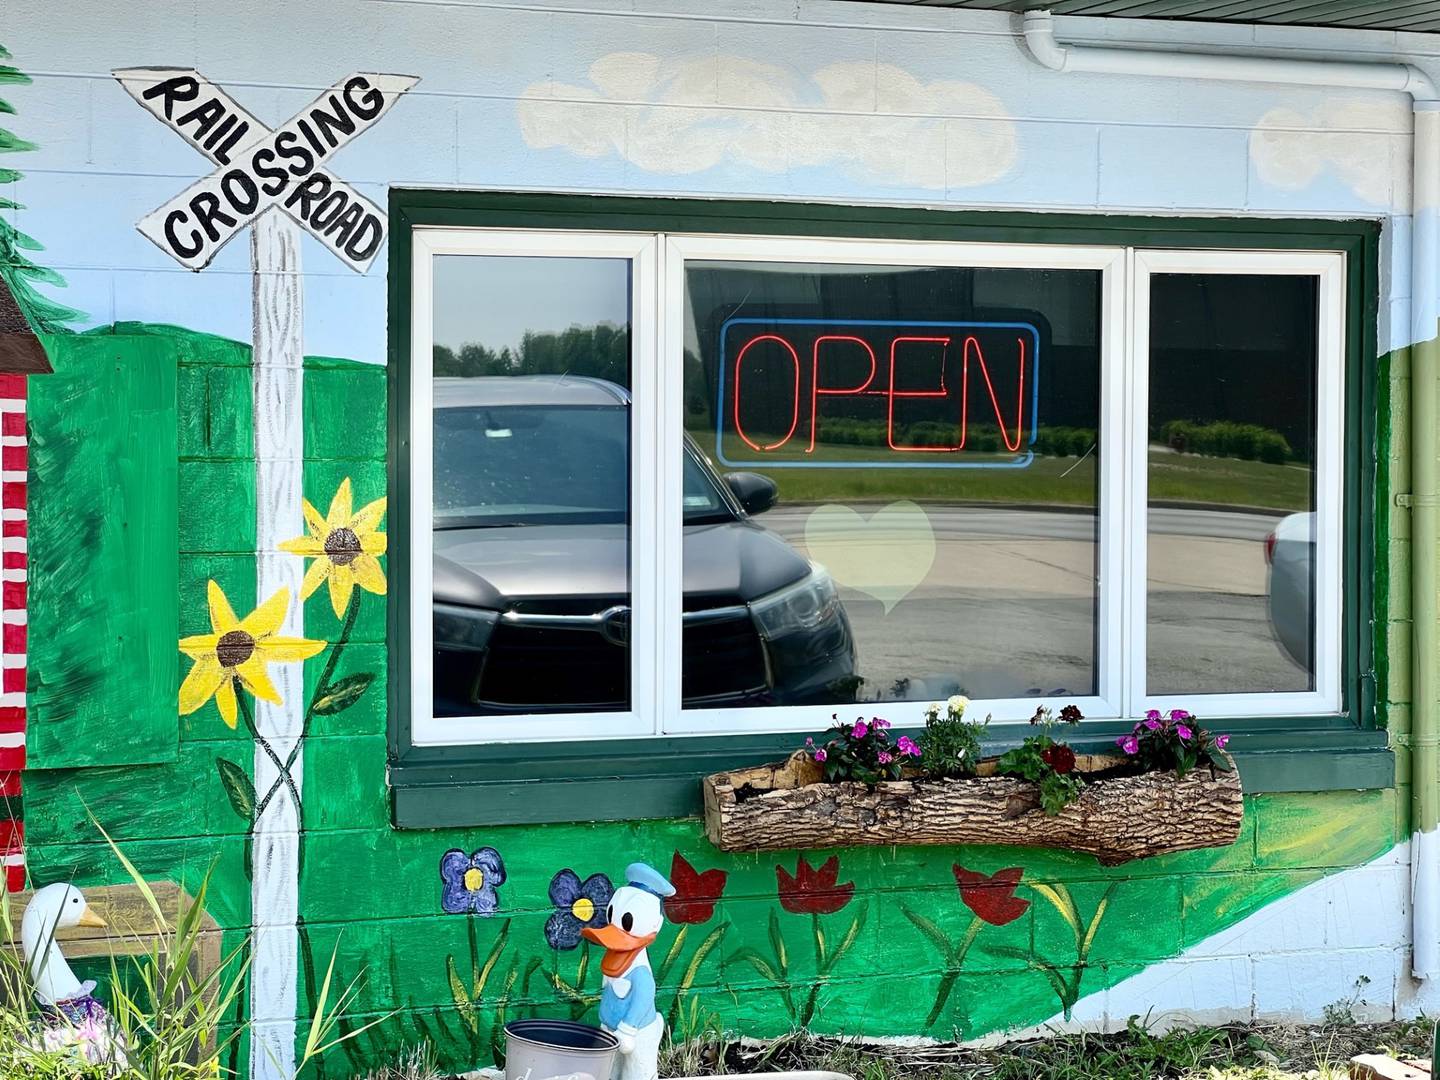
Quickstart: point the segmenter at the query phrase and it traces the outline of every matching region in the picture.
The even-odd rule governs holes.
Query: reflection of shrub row
[[[1164,444],[1177,451],[1212,456],[1257,460],[1272,464],[1283,464],[1294,456],[1290,444],[1280,432],[1257,425],[1223,421],[1204,423],[1173,419],[1160,428],[1160,439]]]
[[[827,444],[883,447],[887,445],[887,429],[884,421],[836,418],[821,420],[819,441]],[[1036,453],[1049,456],[1082,456],[1096,443],[1094,429],[1060,426],[1048,426],[1041,429],[1032,447]],[[936,421],[922,421],[896,427],[896,442],[904,446],[931,447],[953,446],[958,434],[956,424]],[[966,449],[984,453],[996,453],[1007,451],[997,425],[973,425],[968,428]]]

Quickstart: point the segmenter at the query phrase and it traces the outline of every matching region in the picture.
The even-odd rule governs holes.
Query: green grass
[[[1292,511],[1311,509],[1312,470],[1287,464],[1278,465],[1230,458],[1216,458],[1185,454],[1157,453],[1152,450],[1150,457],[1149,492],[1152,500],[1229,504]]]
[[[781,505],[829,502],[887,502],[906,498],[920,503],[935,502],[1093,506],[1096,496],[1096,458],[1071,457],[1038,457],[1026,468],[971,469],[897,468],[782,468],[766,470],[758,463],[733,466],[736,470],[754,466],[779,484]],[[1159,501],[1271,508],[1277,511],[1307,510],[1310,506],[1311,471],[1302,467],[1171,452],[1151,448],[1149,481],[1151,498]],[[894,461],[895,454],[881,447],[818,445],[812,460]],[[702,446],[712,445],[703,432],[692,432]]]
[[[1424,1020],[1380,1025],[1334,1024],[1312,1027],[1246,1026],[1203,1027],[1153,1034],[1133,1018],[1127,1031],[1110,1035],[1075,1035],[1016,1042],[993,1048],[973,1048],[952,1044],[897,1046],[797,1035],[760,1045],[723,1041],[669,1048],[661,1063],[661,1076],[734,1074],[807,1069],[837,1071],[862,1080],[1103,1080],[1336,1080],[1348,1076],[1348,1059],[1358,1053],[1386,1052],[1401,1056],[1428,1056],[1431,1024]]]

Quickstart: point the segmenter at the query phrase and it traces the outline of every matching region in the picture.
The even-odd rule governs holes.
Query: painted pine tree
[[[0,276],[37,332],[55,332],[63,329],[66,323],[80,317],[80,313],[45,296],[34,287],[38,282],[64,288],[64,279],[54,271],[36,264],[27,253],[42,250],[39,243],[16,228],[12,220],[13,212],[23,207],[10,194],[23,173],[0,165]],[[29,84],[30,78],[10,64],[11,54],[0,45],[0,95],[6,86]],[[22,152],[36,149],[35,145],[22,139],[0,125],[0,154]],[[0,96],[0,121],[5,114],[14,115],[16,110],[4,97]]]

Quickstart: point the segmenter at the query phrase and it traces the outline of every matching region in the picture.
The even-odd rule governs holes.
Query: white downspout
[[[1024,13],[1023,32],[1029,51],[1038,62],[1052,70],[1109,73],[1201,79],[1277,83],[1401,91],[1420,99],[1433,100],[1438,96],[1433,81],[1423,72],[1409,64],[1302,59],[1209,52],[1185,52],[1142,47],[1063,46],[1055,40],[1051,12],[1042,10]]]
[[[1056,41],[1050,11],[1026,11],[1022,30],[1028,50],[1037,62],[1052,70],[1397,91],[1412,97],[1413,141],[1410,348],[1411,361],[1413,714],[1410,742],[1412,749],[1412,972],[1420,980],[1440,976],[1440,778],[1440,643],[1437,639],[1437,549],[1440,545],[1440,405],[1436,392],[1440,369],[1440,343],[1437,338],[1437,305],[1440,301],[1440,94],[1430,76],[1410,64],[1388,62],[1324,60],[1161,49],[1146,45],[1115,47],[1061,45]]]

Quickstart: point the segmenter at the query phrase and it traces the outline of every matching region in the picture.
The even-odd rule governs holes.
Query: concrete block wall
[[[349,70],[408,72],[423,80],[378,127],[335,156],[333,170],[383,205],[390,185],[723,196],[1006,209],[1378,218],[1387,239],[1378,330],[1388,405],[1382,430],[1383,714],[1397,733],[1407,724],[1408,532],[1389,497],[1408,488],[1408,342],[1397,312],[1408,294],[1408,113],[1387,94],[1054,75],[1026,58],[1009,15],[816,0],[746,0],[720,11],[685,0],[630,0],[626,3],[253,3],[220,11],[201,0],[168,0],[122,14],[95,0],[19,0],[8,5],[0,40],[34,81],[9,89],[15,131],[38,145],[6,192],[24,207],[0,211],[44,245],[43,261],[67,279],[66,297],[124,361],[165,338],[176,354],[179,508],[178,636],[208,631],[205,582],[215,579],[241,614],[255,606],[255,445],[249,357],[251,284],[246,243],[234,243],[202,274],[182,272],[133,230],[136,221],[206,171],[203,162],[123,94],[109,70],[148,64],[195,66],[268,122],[278,122]],[[725,871],[726,887],[713,916],[691,926],[661,987],[684,1031],[710,1020],[762,1036],[799,1024],[851,1034],[981,1038],[1045,1023],[1114,1027],[1153,1009],[1157,1021],[1318,1017],[1329,1004],[1376,1016],[1418,1012],[1429,996],[1407,978],[1406,790],[1251,797],[1240,844],[1107,870],[1077,855],[1021,849],[868,849],[837,852],[836,883],[855,885],[841,910],[811,917],[781,904],[776,868],[822,867],[832,852],[730,857],[710,850],[696,821],[396,832],[390,825],[385,759],[387,651],[381,600],[367,595],[336,675],[374,675],[361,701],[312,727],[304,760],[304,865],[300,878],[301,1010],[337,941],[342,975],[368,974],[355,1019],[400,1013],[346,1049],[329,1074],[357,1072],[421,1037],[435,1041],[447,1065],[488,1064],[495,1021],[524,1014],[587,1015],[568,993],[582,956],[546,944],[550,883],[561,869],[618,876],[632,858]],[[191,885],[212,872],[211,911],[238,942],[254,923],[244,833],[217,760],[253,770],[253,745],[207,708],[178,720],[169,761],[56,769],[37,759],[25,802],[33,871],[39,880],[118,881],[119,870],[88,822],[87,805],[146,873]],[[302,250],[305,314],[304,496],[322,509],[348,477],[358,506],[385,493],[385,260],[357,277],[307,239]],[[1309,55],[1403,55],[1435,70],[1440,44],[1405,35],[1061,20],[1066,39],[1137,38]],[[984,930],[958,967],[914,922],[918,914],[956,943],[975,915],[956,883],[955,866],[988,875],[1020,867],[1022,914]],[[496,918],[442,914],[438,863],[445,850],[498,849],[508,872]],[[498,948],[497,976],[472,1008],[457,1002],[450,977]],[[322,590],[305,609],[306,634],[334,642],[340,629]],[[859,920],[852,946],[821,975],[816,927],[833,946]],[[1081,957],[1069,919],[1092,920],[1105,900],[1091,950]],[[71,340],[50,340],[57,369],[85,363]],[[787,948],[788,972],[775,979],[775,947],[771,924]],[[318,689],[314,663],[307,665],[306,700]],[[592,964],[582,993],[599,988]]]

